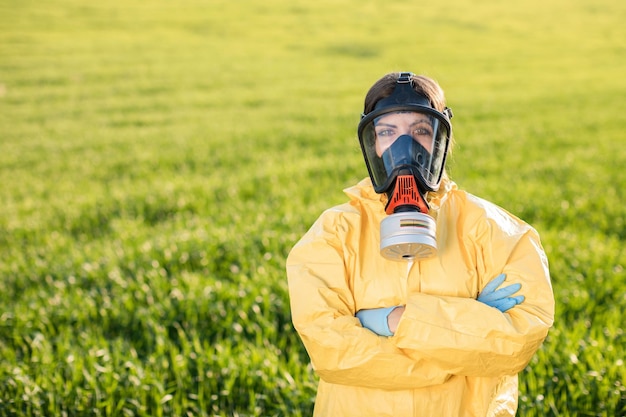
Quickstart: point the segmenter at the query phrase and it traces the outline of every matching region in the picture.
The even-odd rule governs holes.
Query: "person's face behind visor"
[[[438,111],[427,108],[424,112],[407,109],[400,109],[369,118],[364,117],[359,127],[359,138],[362,149],[375,191],[379,193],[389,190],[399,170],[406,168],[411,170],[425,190],[434,191],[438,189],[443,170],[450,134],[450,126],[444,115],[438,116]]]
[[[433,118],[425,114],[414,112],[397,112],[380,116],[374,122],[376,139],[375,144],[376,153],[380,158],[384,151],[388,149],[400,136],[405,135],[410,136],[428,151],[432,155],[434,133]]]

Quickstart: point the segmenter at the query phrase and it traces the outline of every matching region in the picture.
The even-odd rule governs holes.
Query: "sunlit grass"
[[[520,379],[520,416],[626,414],[623,317],[626,300],[624,205],[625,174],[623,98],[626,94],[623,23],[626,12],[618,1],[552,1],[423,4],[319,1],[304,5],[282,0],[261,3],[216,1],[86,3],[72,0],[41,3],[0,1],[0,323],[0,415],[107,415],[306,416],[312,411],[316,380],[303,347],[291,326],[284,263],[288,251],[323,209],[346,200],[341,190],[367,175],[354,134],[366,88],[387,71],[410,70],[438,78],[449,96],[457,145],[449,164],[452,177],[467,190],[495,202],[537,226],[550,259],[557,309],[555,328]]]

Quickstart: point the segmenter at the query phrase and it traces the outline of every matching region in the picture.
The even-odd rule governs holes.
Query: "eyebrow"
[[[412,126],[413,126],[417,124],[426,123],[432,126],[433,124],[431,120],[432,119],[426,118],[425,119],[421,119],[417,120],[409,125]]]

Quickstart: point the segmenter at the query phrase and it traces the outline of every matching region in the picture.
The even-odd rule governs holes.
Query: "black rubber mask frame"
[[[358,127],[358,135],[360,144],[370,176],[376,192],[381,193],[391,191],[398,172],[388,172],[389,165],[384,163],[382,158],[375,153],[375,122],[377,118],[390,113],[415,112],[427,115],[435,119],[437,128],[434,133],[433,142],[433,152],[437,152],[437,164],[429,169],[436,171],[431,178],[425,178],[415,169],[410,170],[416,178],[421,192],[436,191],[439,187],[445,164],[445,160],[451,135],[451,125],[449,120],[452,116],[450,109],[446,108],[443,113],[433,108],[428,98],[416,92],[413,87],[411,79],[412,73],[401,73],[394,90],[391,95],[382,99],[376,103],[374,110],[367,114],[363,114]]]

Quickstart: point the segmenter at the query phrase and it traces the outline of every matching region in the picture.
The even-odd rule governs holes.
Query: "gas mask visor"
[[[360,143],[375,191],[381,193],[389,190],[397,176],[403,174],[413,174],[422,193],[438,190],[444,169],[450,137],[450,123],[443,114],[429,107],[418,107],[411,104],[387,109],[376,110],[363,118],[358,130]]]

